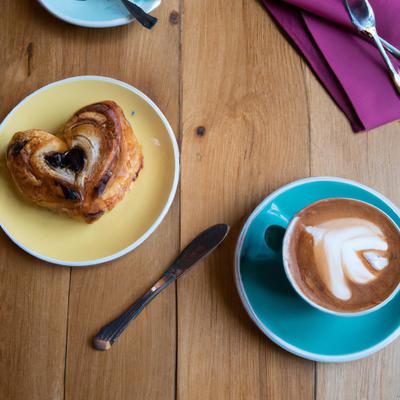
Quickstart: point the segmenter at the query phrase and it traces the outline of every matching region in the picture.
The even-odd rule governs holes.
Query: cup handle
[[[282,250],[282,248],[284,236],[286,232],[286,228],[283,227],[278,225],[270,225],[265,229],[264,236],[264,240],[267,247],[275,253],[280,253]]]
[[[287,216],[278,209],[271,208],[273,209],[269,212],[268,219],[269,223],[264,229],[264,242],[267,248],[275,254],[281,254],[283,241],[287,228],[289,224],[290,220]]]

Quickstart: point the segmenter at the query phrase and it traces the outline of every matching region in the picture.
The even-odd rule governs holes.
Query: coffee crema
[[[327,309],[339,312],[350,313],[364,311],[374,307],[386,300],[400,284],[400,232],[391,220],[376,208],[365,203],[349,199],[327,199],[315,203],[301,211],[291,223],[285,239],[284,257],[290,274],[296,285],[303,294],[313,302]]]

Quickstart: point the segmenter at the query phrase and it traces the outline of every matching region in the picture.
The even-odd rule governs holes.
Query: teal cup
[[[356,315],[334,313],[316,306],[298,291],[285,270],[282,247],[287,228],[296,214],[309,205],[324,199],[335,198],[347,198],[364,202],[375,207],[385,214],[399,229],[400,225],[400,212],[392,202],[375,190],[353,181],[332,177],[315,177],[293,182],[277,190],[266,197],[251,214],[244,225],[237,244],[235,258],[235,279],[239,295],[245,309],[253,321],[268,338],[286,350],[298,356],[320,362],[346,362],[366,357],[380,350],[396,339],[400,334],[400,289],[396,290],[388,300],[373,310]]]

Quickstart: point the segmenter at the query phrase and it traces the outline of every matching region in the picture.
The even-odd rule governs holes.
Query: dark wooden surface
[[[182,157],[181,186],[171,211],[155,234],[137,250],[115,262],[90,269],[71,269],[47,265],[25,254],[0,233],[0,400],[11,400],[105,400],[156,399],[203,400],[207,399],[394,400],[400,397],[400,382],[397,378],[400,361],[400,348],[397,342],[366,360],[345,364],[318,364],[292,356],[268,341],[249,320],[238,298],[233,281],[233,255],[237,237],[245,218],[268,193],[291,180],[312,175],[335,175],[355,179],[375,187],[400,204],[400,176],[397,170],[400,147],[399,126],[395,123],[366,134],[353,135],[347,122],[301,59],[285,40],[257,1],[194,0],[168,0],[155,13],[160,23],[151,31],[146,31],[137,24],[113,29],[93,30],[75,27],[56,20],[32,0],[3,0],[0,21],[0,116],[4,117],[13,106],[31,91],[47,83],[70,76],[89,74],[107,75],[130,83],[150,96],[167,116],[180,142]],[[202,229],[217,222],[227,222],[234,227],[228,239],[212,256],[155,300],[121,338],[111,352],[99,353],[90,348],[90,339],[100,326],[122,311],[151,284],[187,243]]]

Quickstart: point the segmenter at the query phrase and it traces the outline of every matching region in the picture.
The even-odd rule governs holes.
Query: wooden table
[[[16,103],[33,90],[47,83],[70,76],[88,74],[107,75],[133,84],[153,99],[167,116],[180,142],[182,166],[181,185],[173,207],[157,232],[136,251],[111,264],[89,269],[56,267],[36,260],[18,249],[1,232],[0,237],[0,400],[7,400],[125,400],[132,399],[193,400],[244,399],[392,400],[400,398],[400,345],[398,341],[369,359],[345,364],[320,364],[295,357],[272,344],[251,322],[240,303],[233,281],[233,256],[236,240],[244,220],[258,203],[272,190],[295,179],[312,175],[334,175],[355,179],[376,188],[400,204],[400,175],[398,171],[400,140],[398,123],[394,123],[368,134],[353,134],[346,120],[301,59],[280,33],[258,1],[196,0],[167,0],[155,13],[160,23],[151,31],[146,31],[137,24],[114,29],[92,30],[74,27],[56,20],[32,0],[3,0],[0,15],[0,110],[2,119]],[[223,246],[176,285],[171,287],[147,308],[110,352],[100,353],[91,348],[90,339],[99,327],[123,310],[144,291],[186,244],[203,228],[220,221],[230,223],[234,230]]]

